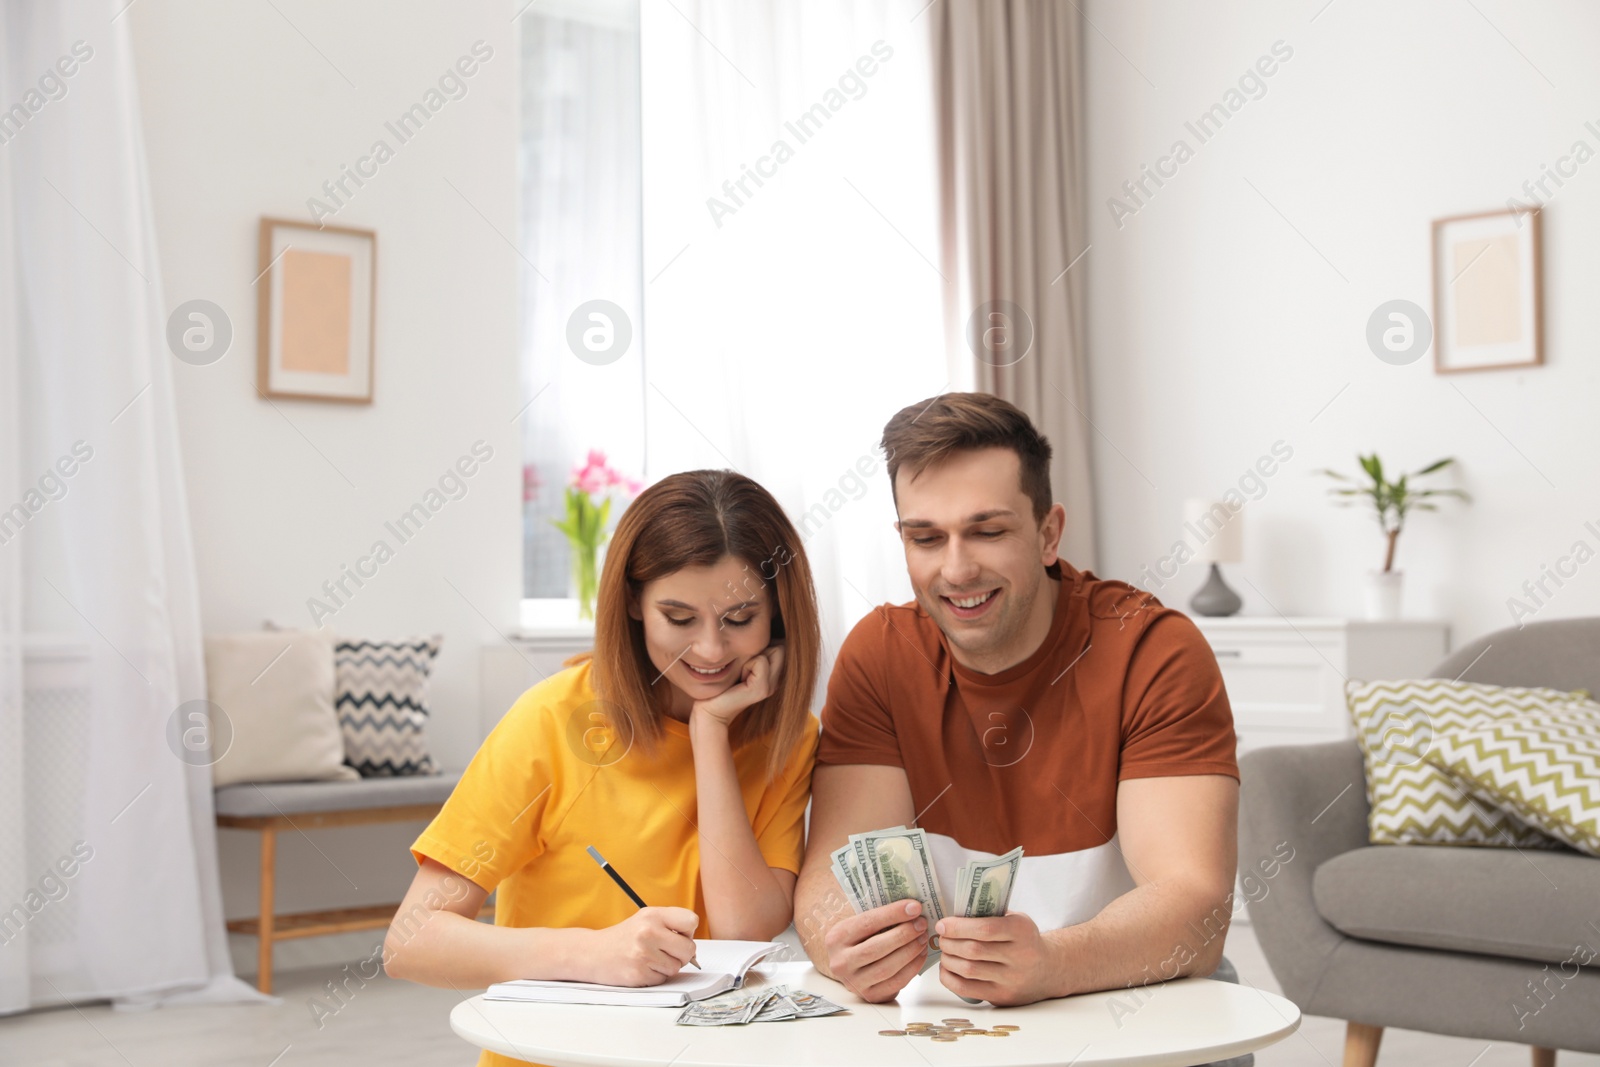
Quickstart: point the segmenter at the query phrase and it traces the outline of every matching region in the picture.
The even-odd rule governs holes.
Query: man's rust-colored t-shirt
[[[1189,617],[1123,581],[1103,580],[1059,560],[1040,595],[1058,594],[1051,628],[1043,644],[1022,663],[988,676],[957,663],[940,628],[918,604],[882,605],[856,624],[840,650],[828,684],[817,761],[822,764],[879,764],[905,768],[920,826],[928,832],[941,881],[972,859],[992,858],[1020,844],[1026,850],[1010,905],[1046,930],[1085,921],[1134,886],[1115,839],[1117,783],[1129,778],[1217,774],[1238,777],[1231,710],[1213,651]]]

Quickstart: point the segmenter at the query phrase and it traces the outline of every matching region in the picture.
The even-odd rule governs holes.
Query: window
[[[789,513],[811,561],[827,627],[847,627],[866,605],[911,596],[891,530],[893,508],[876,445],[885,420],[901,407],[965,382],[971,356],[948,363],[942,295],[931,39],[913,1],[867,0],[846,4],[717,2],[693,6],[638,2],[570,14],[571,0],[540,0],[523,22],[525,248],[538,269],[526,275],[524,349],[526,397],[545,389],[525,415],[524,448],[539,478],[526,513],[528,597],[563,597],[571,585],[568,545],[549,520],[564,515],[564,486],[575,463],[599,448],[625,476],[650,482],[684,470],[733,468],[761,483]],[[523,625],[540,627],[575,618],[569,602],[525,598]],[[620,323],[632,336],[618,358],[588,358],[581,333],[591,328],[601,349]]]

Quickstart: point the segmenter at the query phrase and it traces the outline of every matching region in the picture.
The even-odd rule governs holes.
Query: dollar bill
[[[1024,849],[1018,847],[1005,854],[990,860],[974,860],[960,869],[955,882],[955,895],[951,902],[958,917],[988,917],[1006,914],[1010,896]]]
[[[851,834],[848,846],[851,850],[854,868],[860,876],[861,889],[866,909],[878,907],[889,902],[882,898],[879,886],[876,880],[873,861],[867,850],[867,840],[873,835],[869,834]],[[873,833],[886,832],[891,831],[874,831]]]
[[[787,985],[772,986],[772,994],[753,1019],[754,1022],[768,1022],[792,1020],[800,1017],[799,1009],[789,994]]]
[[[856,895],[861,905],[857,910],[861,911],[891,903],[890,899],[884,896],[881,880],[876,877],[873,862],[868,852],[868,840],[874,837],[910,833],[905,826],[901,825],[867,833],[850,835],[847,845],[839,851],[845,853],[840,862],[848,877],[852,879]],[[919,828],[915,833],[923,833]]]
[[[707,999],[690,1003],[675,1020],[678,1025],[705,1026],[743,1025],[752,1021],[775,994],[773,986],[752,989],[732,990]]]
[[[859,914],[866,909],[866,898],[855,856],[853,845],[847,844],[830,855],[833,872],[855,913]]]
[[[802,990],[794,989],[787,992],[786,996],[795,1006],[801,1018],[809,1018],[830,1015],[847,1010],[846,1009],[816,994]]]
[[[944,917],[945,911],[926,833],[920,829],[879,831],[864,835],[866,850],[871,862],[869,873],[883,904],[915,898],[920,902],[930,925]]]

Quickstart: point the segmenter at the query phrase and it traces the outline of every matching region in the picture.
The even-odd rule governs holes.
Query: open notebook
[[[491,985],[484,995],[484,999],[552,1003],[597,1004],[639,1006],[681,1006],[741,987],[749,968],[783,946],[780,942],[696,939],[696,954],[701,970],[686,966],[679,974],[657,985],[641,987],[628,987],[570,981],[544,980],[515,980]]]

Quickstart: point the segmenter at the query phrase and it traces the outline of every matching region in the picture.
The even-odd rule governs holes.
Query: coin
[[[941,1020],[941,1022],[948,1025],[955,1024],[969,1024],[970,1020],[963,1018],[946,1018]]]
[[[960,1033],[970,1035],[981,1035],[987,1033],[986,1029],[978,1028],[965,1028],[959,1031]]]
[[[953,1042],[959,1039],[955,1035],[945,1034],[943,1035],[935,1035],[932,1040],[942,1042]]]
[[[987,1036],[996,1037],[1007,1037],[1011,1036],[1011,1031],[995,1029],[993,1030],[986,1031]]]
[[[994,1030],[1003,1031],[1016,1031],[1020,1029],[1018,1025],[998,1024],[993,1027]]]
[[[888,1029],[878,1031],[880,1036],[906,1036],[908,1032],[904,1030]]]

